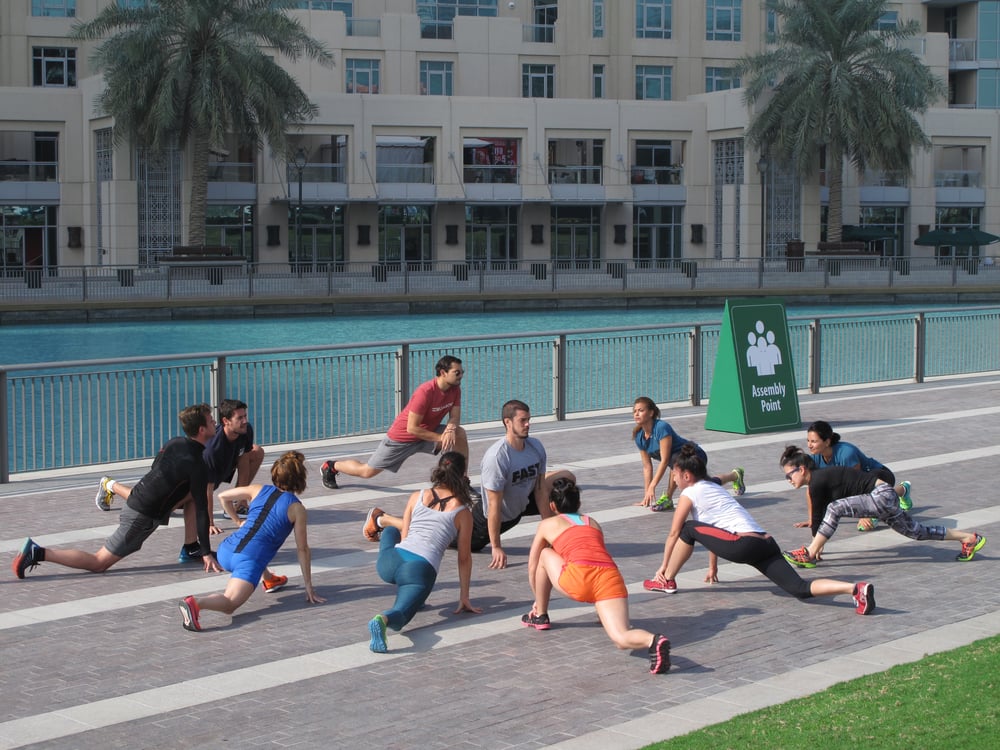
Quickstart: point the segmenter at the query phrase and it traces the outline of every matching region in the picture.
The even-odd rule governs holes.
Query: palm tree
[[[776,45],[766,51],[741,59],[738,68],[746,83],[745,102],[749,105],[764,104],[753,115],[745,137],[754,148],[794,167],[805,178],[813,172],[825,148],[829,204],[827,236],[832,243],[841,241],[843,221],[842,194],[845,156],[859,174],[868,168],[909,173],[913,147],[930,148],[930,143],[917,118],[937,99],[946,96],[946,86],[902,42],[921,31],[916,20],[888,28],[878,28],[878,20],[887,12],[885,0],[777,0],[772,5],[781,19]]]
[[[260,147],[265,140],[279,155],[287,153],[287,129],[314,117],[318,110],[295,81],[269,54],[272,50],[294,62],[304,56],[330,67],[334,63],[330,52],[284,11],[294,4],[288,0],[156,0],[137,7],[123,7],[112,1],[91,21],[74,25],[74,38],[100,41],[90,60],[95,69],[105,75],[105,86],[96,103],[100,113],[113,115],[115,145],[126,143],[156,149],[174,145],[191,149],[192,165],[188,245],[204,245],[209,148],[221,145],[230,133],[244,146]]]

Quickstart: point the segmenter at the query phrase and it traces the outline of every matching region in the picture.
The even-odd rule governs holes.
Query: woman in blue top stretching
[[[833,430],[832,426],[827,421],[817,420],[807,427],[807,447],[817,468],[825,468],[829,466],[841,466],[854,468],[860,471],[877,473],[880,479],[887,484],[896,486],[895,476],[891,470],[878,461],[867,456],[853,444],[841,440],[841,436]],[[904,491],[900,498],[900,508],[905,511],[912,510],[912,501],[910,497],[910,483],[905,481],[900,484]],[[858,531],[869,531],[874,529],[878,522],[878,518],[863,518],[857,524]],[[795,524],[803,527],[809,524]]]
[[[460,452],[450,451],[443,454],[431,475],[429,488],[411,494],[402,518],[394,517],[374,508],[369,512],[365,525],[366,539],[378,538],[380,542],[377,571],[382,580],[398,586],[393,606],[369,620],[370,650],[377,653],[387,653],[386,627],[398,631],[410,621],[426,600],[434,586],[444,552],[457,537],[460,600],[454,614],[463,612],[480,613],[481,609],[473,606],[469,599],[472,564],[471,542],[473,523],[469,483],[465,477],[466,459]]]
[[[220,544],[217,554],[218,563],[232,574],[224,592],[201,597],[187,596],[179,603],[184,629],[201,631],[200,611],[206,609],[231,614],[248,600],[274,556],[287,537],[294,532],[300,567],[308,603],[321,603],[326,600],[316,595],[311,582],[311,553],[307,540],[307,513],[296,494],[304,491],[306,484],[305,458],[301,452],[290,451],[277,458],[271,469],[272,485],[252,485],[229,489],[219,495],[224,507],[242,499],[251,500],[247,517],[241,527]],[[282,586],[287,578],[272,576],[270,580],[279,579]],[[273,584],[266,590],[276,590],[280,586]]]
[[[633,439],[639,450],[643,466],[644,492],[642,500],[637,505],[649,507],[654,511],[673,510],[672,497],[676,488],[673,475],[668,472],[684,445],[692,445],[703,462],[707,464],[707,456],[701,447],[677,434],[669,423],[660,419],[660,409],[649,397],[641,396],[634,401],[633,416],[636,425],[633,431]],[[736,495],[743,495],[746,491],[743,468],[736,467],[729,473],[710,479],[721,485],[731,481]],[[665,474],[669,474],[667,492],[657,499],[657,486]],[[653,460],[660,462],[654,469]]]

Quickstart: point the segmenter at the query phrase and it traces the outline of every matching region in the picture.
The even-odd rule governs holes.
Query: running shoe
[[[912,499],[910,494],[911,484],[909,481],[902,481],[901,484],[904,490],[903,494],[899,499],[900,508],[905,511],[911,510],[913,506]]]
[[[962,544],[961,552],[955,559],[963,562],[971,561],[977,552],[981,550],[987,541],[986,537],[980,535],[976,533],[972,542]]]
[[[42,559],[42,548],[29,537],[24,543],[18,554],[14,559],[12,563],[12,570],[18,579],[25,579],[25,573],[37,566]]]
[[[372,652],[379,653],[387,653],[386,627],[386,623],[382,615],[377,615],[368,622],[368,627],[371,638],[369,647]]]
[[[533,613],[528,613],[522,616],[521,621],[522,625],[526,627],[531,627],[537,630],[547,630],[551,628],[551,623],[548,614],[543,614],[537,615]]]
[[[790,564],[804,568],[816,568],[816,563],[805,546],[791,551],[783,551],[783,556]]]
[[[377,519],[386,513],[378,507],[372,507],[368,513],[363,528],[363,535],[368,541],[375,542],[379,541],[382,529],[378,524]]]
[[[732,470],[738,477],[732,483],[736,496],[742,496],[746,491],[746,487],[744,479],[744,468],[741,467],[737,467]]]
[[[643,585],[646,590],[660,592],[668,594],[672,594],[677,592],[677,587],[674,579],[670,579],[664,582],[661,582],[654,579],[647,579],[649,580],[644,580]]]
[[[875,530],[878,526],[879,520],[878,518],[867,518],[859,521],[857,527],[858,532],[866,532]]]
[[[334,467],[334,461],[328,460],[321,465],[321,472],[323,485],[329,489],[340,489],[336,479],[338,472]]]
[[[98,509],[109,512],[112,508],[112,503],[114,498],[114,494],[108,487],[114,480],[109,477],[102,477],[99,483],[99,487],[95,497],[95,503]]]
[[[860,582],[854,585],[853,599],[856,605],[856,612],[860,615],[867,615],[874,611],[875,607],[874,587],[872,583]]]
[[[262,579],[262,585],[265,593],[273,593],[281,589],[287,585],[288,581],[287,576],[277,575],[270,580]]]
[[[649,648],[650,668],[650,673],[655,674],[663,674],[669,671],[671,665],[670,658],[670,641],[666,636],[659,634],[655,634]]]
[[[200,611],[194,596],[186,596],[178,605],[182,615],[184,628],[190,631],[201,631],[199,619]]]
[[[671,499],[667,494],[663,494],[651,507],[652,512],[657,512],[670,511],[674,510],[674,505]]]
[[[195,544],[190,548],[186,545],[181,548],[178,558],[178,562],[184,564],[194,562],[198,562],[202,560],[202,554],[199,544]]]

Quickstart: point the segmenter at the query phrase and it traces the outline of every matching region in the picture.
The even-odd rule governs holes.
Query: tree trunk
[[[843,150],[830,144],[827,149],[828,212],[827,221],[827,242],[838,243],[842,241],[843,217],[843,189],[844,159]]]
[[[196,246],[205,245],[206,223],[207,183],[209,149],[210,145],[207,133],[200,130],[195,130],[190,141],[192,148],[191,191],[190,195],[188,225],[188,245]]]

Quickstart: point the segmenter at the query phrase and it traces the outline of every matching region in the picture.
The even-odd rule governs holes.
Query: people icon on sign
[[[755,330],[748,333],[747,337],[749,346],[746,353],[748,367],[752,367],[756,369],[758,376],[769,376],[774,375],[776,365],[782,364],[782,357],[780,348],[775,344],[775,333],[770,330],[765,331],[766,326],[762,321],[758,320],[755,325]]]

